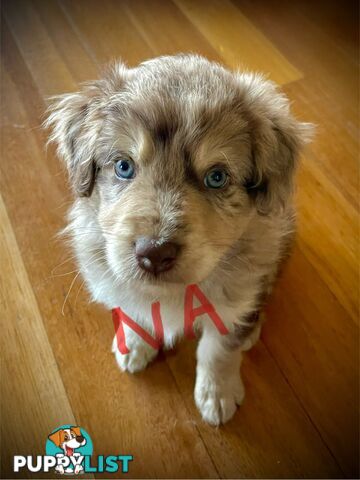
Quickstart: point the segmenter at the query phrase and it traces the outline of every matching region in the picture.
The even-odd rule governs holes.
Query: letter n
[[[185,294],[184,323],[185,336],[190,339],[195,338],[195,335],[193,329],[195,318],[201,315],[206,314],[210,317],[221,335],[225,335],[229,332],[214,307],[209,301],[197,285],[193,284],[188,286],[187,286]],[[200,307],[193,308],[193,300],[195,295],[201,303]]]
[[[152,336],[144,329],[122,311],[120,307],[114,308],[112,312],[113,321],[116,334],[119,351],[123,354],[128,354],[130,351],[126,345],[123,324],[125,324],[142,338],[147,343],[152,347],[157,350],[160,348],[163,343],[164,334],[162,322],[160,314],[160,302],[152,303],[152,317],[155,333],[155,337]]]

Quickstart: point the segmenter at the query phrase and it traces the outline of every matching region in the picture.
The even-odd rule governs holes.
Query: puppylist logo
[[[31,456],[14,456],[14,472],[18,472],[25,467],[32,472],[49,472],[50,469],[54,468],[55,472],[62,475],[76,475],[86,473],[128,473],[129,469],[129,462],[133,460],[133,455],[99,455],[95,464],[92,458],[93,450],[93,445],[89,434],[81,427],[69,425],[64,425],[54,430],[47,438],[45,449],[46,456],[38,455],[35,458]]]

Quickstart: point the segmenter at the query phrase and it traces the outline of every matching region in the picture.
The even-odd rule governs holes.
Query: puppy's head
[[[73,427],[57,430],[48,437],[55,445],[65,450],[67,454],[72,454],[75,449],[86,444],[86,439],[82,435],[79,427]]]
[[[310,132],[310,126],[296,121],[290,114],[287,100],[272,83],[257,75],[233,73],[198,56],[182,55],[174,57],[163,57],[146,62],[131,70],[120,63],[111,68],[104,79],[87,85],[78,93],[65,95],[57,99],[52,107],[47,123],[53,130],[51,139],[57,143],[59,154],[64,158],[76,196],[86,197],[96,218],[109,266],[118,279],[155,283],[166,281],[183,283],[198,282],[206,278],[244,232],[251,218],[257,215],[274,215],[286,205],[291,189],[294,170],[299,150]]]

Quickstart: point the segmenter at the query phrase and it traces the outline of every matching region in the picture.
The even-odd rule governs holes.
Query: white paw
[[[143,341],[139,341],[129,342],[128,347],[130,353],[126,354],[122,354],[119,350],[117,344],[117,339],[115,334],[112,346],[112,350],[115,355],[117,363],[122,371],[127,371],[131,373],[138,372],[146,368],[149,362],[153,360],[157,356],[158,351],[154,349]]]
[[[195,389],[195,401],[204,421],[212,425],[219,425],[228,421],[235,413],[237,406],[241,404],[244,397],[244,389],[239,373],[239,375],[217,381],[211,373],[199,370],[197,374]]]

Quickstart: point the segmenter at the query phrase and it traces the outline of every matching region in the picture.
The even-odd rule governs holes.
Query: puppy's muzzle
[[[140,268],[155,275],[169,270],[175,265],[177,256],[179,251],[179,245],[172,242],[162,242],[157,239],[146,237],[141,237],[135,241],[135,252],[138,264]]]

